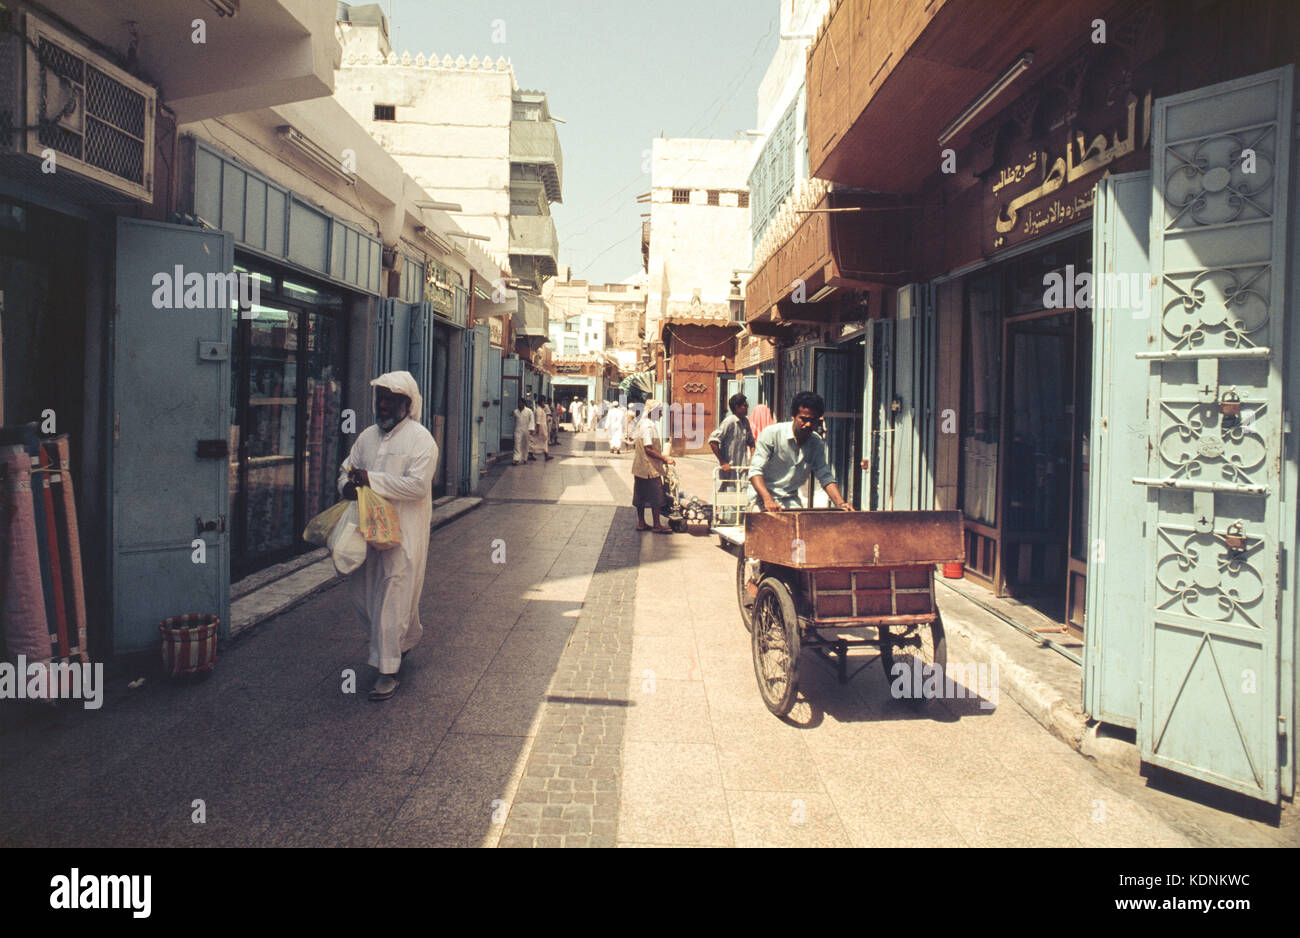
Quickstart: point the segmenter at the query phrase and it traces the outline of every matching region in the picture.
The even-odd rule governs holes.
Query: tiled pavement
[[[566,433],[556,460],[494,470],[486,505],[434,533],[422,607],[427,634],[404,666],[400,693],[382,706],[366,702],[365,641],[344,587],[332,587],[236,641],[205,683],[175,687],[151,678],[137,691],[116,681],[102,710],[45,713],[21,732],[0,736],[0,845],[753,845],[859,846],[1295,844],[1295,833],[1192,805],[1099,769],[1058,741],[1006,698],[993,710],[973,700],[942,702],[920,715],[891,703],[878,665],[842,687],[817,659],[805,656],[800,673],[802,695],[789,724],[770,717],[757,696],[746,634],[734,609],[734,561],[708,537],[640,535],[631,528],[629,456],[613,457]],[[685,489],[707,494],[708,461],[678,460]],[[346,669],[355,669],[358,693],[343,693]],[[961,661],[967,652],[954,642],[949,660]]]

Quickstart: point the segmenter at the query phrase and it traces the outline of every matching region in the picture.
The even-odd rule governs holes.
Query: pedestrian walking
[[[580,432],[584,429],[584,421],[583,404],[581,399],[576,397],[571,401],[570,414],[570,418],[572,427],[575,433]]]
[[[661,523],[660,510],[668,507],[668,500],[663,487],[662,477],[665,466],[675,464],[675,460],[664,455],[657,427],[660,403],[652,399],[647,401],[641,418],[634,429],[635,447],[632,470],[634,478],[633,507],[637,510],[638,522],[637,531],[652,530],[656,533],[671,534],[671,528]],[[648,507],[651,511],[653,526],[645,521],[645,511]]]
[[[527,404],[524,398],[520,397],[518,401],[518,407],[513,413],[515,419],[513,460],[512,465],[518,466],[528,458],[528,448],[530,435],[533,428],[534,420],[533,411]]]
[[[747,417],[748,411],[748,401],[744,394],[736,393],[728,401],[730,412],[708,438],[709,444],[722,469],[720,491],[735,491],[739,470],[748,466],[755,439]]]
[[[605,428],[608,434],[608,443],[611,454],[621,454],[626,430],[626,413],[617,401],[611,403],[605,422]]]
[[[553,404],[550,398],[542,398],[544,410],[546,411],[548,422],[548,440],[550,445],[558,445],[558,414],[556,405]]]
[[[536,455],[543,455],[544,461],[548,461],[552,458],[549,453],[549,430],[547,413],[539,398],[533,405],[534,423],[528,445],[528,460],[533,461]]]
[[[368,697],[375,701],[391,698],[399,685],[398,674],[403,658],[419,641],[423,632],[419,616],[419,602],[425,577],[432,508],[431,483],[436,473],[439,454],[435,440],[419,420],[423,403],[415,379],[408,371],[389,372],[372,381],[376,422],[362,432],[339,470],[338,489],[344,498],[357,499],[357,486],[368,486],[396,509],[401,545],[382,551],[368,545],[365,565],[349,576],[351,597],[369,630],[369,664],[379,672]]]

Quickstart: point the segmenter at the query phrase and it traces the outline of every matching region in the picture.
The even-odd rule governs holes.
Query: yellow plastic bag
[[[310,521],[303,533],[303,541],[321,546],[326,546],[328,537],[349,505],[349,501],[342,501],[320,513]]]
[[[391,505],[368,486],[357,486],[357,501],[360,519],[359,526],[363,537],[370,546],[380,550],[390,549],[401,545],[401,535],[397,512]]]

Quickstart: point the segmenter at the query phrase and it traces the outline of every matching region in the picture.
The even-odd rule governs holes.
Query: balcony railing
[[[548,200],[552,202],[562,202],[562,155],[555,123],[548,121],[512,120],[510,127],[510,159],[512,163],[538,167],[545,187]]]
[[[557,235],[552,217],[548,216],[511,216],[509,220],[509,255],[537,258],[543,271],[549,275],[554,275],[557,269],[559,248]]]

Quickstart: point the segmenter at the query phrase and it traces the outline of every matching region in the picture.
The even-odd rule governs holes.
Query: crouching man
[[[399,685],[398,674],[404,655],[418,643],[423,632],[419,617],[419,602],[425,577],[432,509],[431,484],[437,469],[438,448],[430,432],[419,422],[422,402],[416,381],[408,371],[390,372],[370,382],[375,389],[374,410],[377,422],[363,430],[341,468],[338,485],[343,498],[356,499],[358,485],[367,485],[396,509],[401,535],[401,546],[385,550],[368,547],[365,565],[350,576],[351,596],[370,632],[369,664],[379,672],[369,697],[376,701],[391,698]]]

